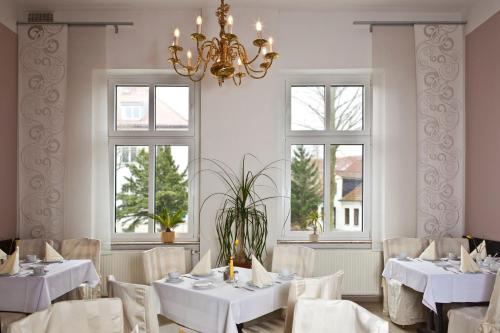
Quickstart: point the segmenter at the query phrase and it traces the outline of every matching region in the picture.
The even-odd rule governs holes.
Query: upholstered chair
[[[272,272],[278,273],[284,269],[288,270],[290,272],[295,274],[300,277],[312,277],[314,268],[315,254],[314,250],[308,247],[289,245],[279,245],[274,248],[272,262]]]
[[[54,243],[52,240],[38,239],[16,239],[16,244],[19,248],[20,259],[25,259],[27,255],[37,255],[38,259],[43,259],[45,256],[45,244],[46,242],[54,248]]]
[[[359,305],[347,300],[336,300],[308,299],[304,298],[298,300],[295,306],[293,328],[292,333],[308,333],[312,332],[319,333],[339,332],[352,333],[389,333],[389,326],[388,322],[378,317]]]
[[[449,253],[453,253],[457,256],[460,256],[461,250],[461,245],[469,252],[469,243],[468,239],[464,238],[439,238],[435,239],[437,251],[440,257],[448,257]]]
[[[186,273],[185,249],[181,247],[158,247],[143,252],[142,255],[143,265],[145,277],[145,283],[148,285],[155,281],[165,277],[169,272],[176,271],[182,274]]]

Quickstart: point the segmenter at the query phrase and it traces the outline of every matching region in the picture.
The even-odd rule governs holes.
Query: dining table
[[[224,268],[217,268],[212,270],[212,274],[203,278],[185,274],[178,283],[171,283],[164,279],[153,282],[153,286],[159,301],[159,313],[179,324],[193,330],[206,333],[234,333],[241,332],[244,323],[285,307],[287,303],[290,280],[281,280],[279,274],[271,273],[274,282],[270,285],[262,288],[256,287],[249,283],[252,279],[252,269],[237,267],[238,282],[228,283],[223,280],[223,274]],[[210,289],[199,290],[195,288],[195,283],[201,280],[209,280],[214,283]]]
[[[386,264],[382,274],[387,279],[394,279],[400,282],[404,285],[423,294],[423,303],[429,310],[429,314],[426,328],[419,331],[424,332],[432,332],[443,333],[444,329],[443,304],[454,303],[481,303],[489,301],[492,293],[496,277],[496,273],[491,272],[488,268],[482,267],[480,271],[475,273],[464,273],[460,271],[460,260],[452,260],[446,259],[435,261],[428,261],[417,258],[390,258]]]
[[[48,308],[53,300],[76,288],[83,283],[87,283],[94,288],[100,281],[99,276],[91,260],[64,260],[60,262],[48,263],[33,263],[21,262],[19,273],[12,275],[0,275],[0,311],[12,312],[31,313]],[[44,265],[46,273],[42,275],[35,276],[32,269],[33,265]]]

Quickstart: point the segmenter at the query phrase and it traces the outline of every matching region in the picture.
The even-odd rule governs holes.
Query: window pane
[[[149,150],[148,146],[116,146],[115,153],[115,229],[116,233],[130,232],[141,233],[148,233],[148,218],[138,216],[138,214],[148,212],[148,188],[149,166]]]
[[[291,226],[292,231],[309,230],[313,230],[310,224],[311,214],[317,213],[319,218],[318,221],[323,225],[323,195],[324,151],[324,145],[291,145],[291,154],[292,158],[291,165]]]
[[[331,114],[330,121],[332,130],[343,131],[363,130],[363,86],[330,86],[331,100]]]
[[[180,217],[184,222],[177,226],[174,230],[177,232],[188,232],[188,176],[189,146],[156,146],[155,188],[155,211],[158,215],[173,216],[180,211]],[[162,230],[162,224],[157,222],[155,227],[157,232]]]
[[[331,179],[330,192],[330,207],[333,207],[329,225],[331,230],[362,231],[363,187],[363,145],[330,145],[331,159],[331,166],[330,175]],[[351,210],[354,210],[354,216],[352,216]]]
[[[156,121],[156,130],[188,130],[189,126],[189,87],[158,86],[156,89],[155,99]]]
[[[297,86],[295,87],[291,87],[291,130],[325,130],[325,86],[303,86],[301,87]]]
[[[149,87],[133,86],[116,86],[116,130],[125,130],[129,131],[140,130],[149,130]]]

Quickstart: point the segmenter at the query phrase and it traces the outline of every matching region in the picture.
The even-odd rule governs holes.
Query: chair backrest
[[[100,240],[94,239],[84,238],[79,239],[66,239],[61,242],[61,255],[66,259],[89,259],[92,261],[95,268],[98,273],[100,272],[101,243]]]
[[[10,325],[8,329],[9,333],[65,333],[69,332],[74,333],[123,333],[123,314],[122,303],[120,299],[112,298],[104,298],[95,300],[83,301],[68,301],[55,303],[52,307],[42,311],[33,313],[25,318]]]
[[[272,263],[272,272],[278,273],[282,270],[285,269],[301,277],[312,277],[314,268],[315,254],[314,250],[308,247],[291,245],[279,245],[274,248]]]
[[[52,240],[38,239],[16,239],[16,244],[19,248],[20,253],[19,254],[21,259],[25,259],[27,255],[37,255],[42,260],[45,256],[45,243],[47,242],[49,245],[54,246],[54,242]]]
[[[292,281],[289,291],[286,313],[285,326],[284,332],[288,333],[292,332],[292,328],[294,317],[294,308],[297,301],[302,298],[315,299],[336,300],[341,299],[341,292],[344,273],[342,270],[332,275],[318,278],[308,278]]]
[[[155,307],[153,290],[151,286],[142,285],[119,282],[111,275],[107,277],[107,284],[108,296],[122,299],[124,314],[124,332],[149,333],[159,333],[159,328],[158,319]]]
[[[435,239],[437,250],[439,257],[447,257],[449,253],[453,253],[457,256],[460,256],[461,250],[461,245],[469,252],[469,243],[468,239],[464,238],[438,238],[440,239]]]
[[[384,240],[383,245],[383,250],[384,264],[391,258],[396,256],[403,252],[407,253],[407,255],[414,258],[419,256],[426,248],[429,244],[429,240],[421,238],[396,238]]]
[[[148,285],[155,281],[165,277],[170,272],[176,271],[182,274],[186,273],[186,266],[184,248],[180,247],[158,247],[143,252],[142,255],[143,265],[145,277],[145,281]]]
[[[497,273],[496,278],[494,289],[491,296],[489,305],[485,317],[484,322],[482,325],[482,332],[500,332],[500,269]]]
[[[344,300],[322,300],[300,299],[296,304],[295,309],[293,327],[293,333],[328,332],[377,333],[389,333],[389,326],[388,322],[380,318],[358,305],[350,301]]]

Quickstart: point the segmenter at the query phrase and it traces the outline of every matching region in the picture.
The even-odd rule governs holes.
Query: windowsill
[[[310,247],[316,249],[372,249],[372,240],[321,240],[314,242],[307,240],[278,240],[277,243],[280,244],[292,244],[305,246]]]
[[[178,240],[173,243],[164,243],[160,241],[113,241],[111,244],[111,250],[147,250],[156,247],[165,246],[190,248],[194,250],[199,250],[200,242],[198,241]]]

